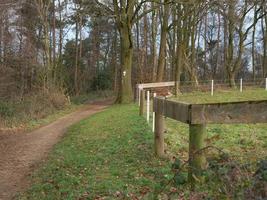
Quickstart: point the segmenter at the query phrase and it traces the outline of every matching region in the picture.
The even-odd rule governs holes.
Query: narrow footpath
[[[79,121],[103,110],[112,104],[112,101],[108,100],[106,101],[101,101],[93,103],[71,114],[65,116],[48,125],[27,133],[0,133],[0,200],[8,200],[14,198],[17,193],[26,189],[30,185],[30,181],[29,177],[39,165],[43,162],[54,145],[62,138],[68,127]]]

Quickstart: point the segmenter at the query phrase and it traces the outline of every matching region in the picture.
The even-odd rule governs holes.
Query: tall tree
[[[164,4],[163,9],[161,13],[162,16],[161,31],[160,45],[159,52],[158,64],[157,71],[157,82],[159,82],[163,81],[165,60],[166,58],[167,39],[167,35],[169,26],[168,27],[168,22],[170,11],[170,4],[169,0],[164,0]]]

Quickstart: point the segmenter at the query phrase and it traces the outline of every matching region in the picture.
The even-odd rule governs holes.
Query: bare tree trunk
[[[191,43],[190,41],[191,47],[191,58],[190,56],[191,62],[190,60],[191,64],[191,81],[193,81],[195,85],[198,85],[198,81],[196,69],[196,56],[195,41],[196,43],[195,37],[197,20],[196,17],[195,9],[194,7],[193,16],[192,14],[190,22],[191,24]]]
[[[175,74],[176,68],[176,54],[177,48],[176,50],[177,46],[177,23],[175,23],[174,25],[173,23],[172,37],[169,38],[172,38],[172,44],[170,44],[171,46],[171,76],[172,74],[171,80],[175,80],[176,72]],[[172,11],[172,21],[177,21],[177,19],[176,8],[173,8]]]
[[[216,79],[217,70],[219,65],[220,53],[220,46],[221,30],[221,17],[219,13],[218,15],[218,27],[217,38],[216,53],[216,59],[215,68],[213,76],[213,79]]]
[[[58,0],[59,14],[59,24],[60,22],[59,30],[59,37],[58,54],[58,61],[57,65],[60,67],[59,72],[58,79],[59,77],[58,83],[59,81],[59,86],[62,87],[63,85],[63,66],[62,59],[63,43],[63,32],[62,17],[61,4],[61,0]]]
[[[113,90],[116,92],[118,92],[118,72],[117,55],[117,30],[115,30],[114,33],[113,37],[112,50],[111,65],[113,69]]]
[[[229,2],[229,8],[228,13],[229,17],[228,28],[228,45],[227,49],[226,60],[225,62],[228,75],[230,87],[236,87],[235,80],[235,72],[231,69],[233,69],[234,61],[234,23],[235,2],[233,1],[234,2]]]
[[[136,35],[137,57],[138,68],[139,70],[138,82],[141,82],[141,84],[144,80],[143,66],[143,62],[141,61],[142,59],[142,51],[141,53],[142,49],[140,47],[140,28],[139,19],[136,23]]]
[[[148,72],[148,59],[147,61],[148,53],[148,22],[147,15],[145,15],[143,21],[144,26],[143,27],[143,46],[142,50],[143,62],[142,64],[145,77],[145,80],[148,81],[149,81]],[[147,12],[147,7],[145,3],[144,8],[144,12]]]
[[[78,67],[79,61],[79,40],[78,42],[79,38],[79,26],[78,17],[77,15],[75,30],[75,64],[74,79],[74,83],[75,95],[78,95],[79,91],[78,93],[78,69],[79,65]]]
[[[262,25],[263,29],[262,27],[263,33],[263,54],[262,69],[262,76],[264,79],[267,75],[267,25],[266,27],[267,23],[267,16],[265,15],[264,19],[262,21],[263,24]],[[267,11],[265,10],[266,8],[266,6],[264,6],[264,15]],[[263,22],[264,20],[264,24]]]
[[[78,70],[78,79],[79,77],[81,80],[80,74],[81,74],[80,70],[81,72],[82,58],[83,45],[82,36],[82,24],[83,16],[80,16],[79,25],[79,52],[78,67],[79,65]],[[78,85],[78,95],[80,92],[80,88],[81,90],[80,85],[81,81],[79,79],[77,83]]]
[[[118,93],[117,100],[118,103],[129,103],[133,101],[132,80],[132,64],[133,50],[132,27],[134,22],[132,20],[134,17],[134,11],[135,1],[129,1],[127,4],[125,0],[121,0],[119,5],[118,0],[113,0],[114,12],[116,16],[116,23],[120,34],[121,56],[121,67],[119,91]]]
[[[156,81],[157,73],[157,42],[156,38],[157,34],[157,20],[158,16],[157,13],[158,13],[155,9],[152,13],[151,36],[151,44],[152,60],[152,82],[154,82]],[[153,8],[154,6],[155,2],[151,2]]]
[[[207,78],[207,62],[208,64],[207,57],[207,40],[208,39],[204,38],[204,64],[203,69],[204,67],[203,72],[203,77],[205,81]],[[208,27],[207,21],[207,17],[208,13],[206,11],[205,15],[204,24],[204,37],[208,36],[207,35],[207,25]]]
[[[133,95],[131,83],[132,64],[133,50],[133,45],[131,30],[128,25],[124,25],[119,28],[120,32],[121,53],[121,72],[120,76],[121,76],[120,90],[117,102],[122,103],[128,103],[132,101],[133,99]]]
[[[257,6],[255,6],[254,11],[254,23],[252,35],[252,53],[251,51],[252,55],[252,66],[253,78],[254,83],[255,81],[255,77],[256,79],[255,74],[255,42],[256,26],[256,20],[257,16],[256,9],[257,11]]]
[[[164,71],[164,67],[166,54],[167,38],[168,27],[169,11],[170,7],[169,2],[170,1],[166,0],[164,2],[163,18],[162,20],[161,33],[160,47],[159,54],[158,63],[157,78],[157,82],[159,82],[163,81]]]
[[[53,81],[55,85],[56,83],[56,77],[57,79],[56,71],[57,73],[56,68],[56,9],[55,0],[53,0],[53,5],[52,3],[53,8],[52,15],[53,22],[52,23],[52,38],[53,42],[52,49],[52,58],[54,59],[52,59],[53,73],[52,71]]]
[[[0,63],[2,64],[4,61],[4,50],[3,52],[4,46],[4,25],[3,16],[1,16],[0,19],[1,20],[0,23],[1,21],[0,28]]]
[[[176,16],[177,22],[177,41],[176,39],[177,45],[176,53],[175,70],[175,75],[174,79],[175,83],[175,96],[177,96],[179,94],[180,90],[180,77],[183,61],[183,56],[184,58],[183,51],[183,42],[182,19],[182,15],[181,4],[178,4],[177,9],[177,13],[176,11],[177,17]]]
[[[43,42],[44,46],[43,50],[44,58],[44,64],[46,67],[46,74],[44,80],[44,88],[50,88],[52,85],[53,80],[52,79],[52,75],[51,62],[51,58],[50,51],[51,53],[49,34],[49,25],[48,18],[50,5],[51,1],[45,2],[41,0],[34,0],[35,5],[41,20],[41,22],[43,33]]]

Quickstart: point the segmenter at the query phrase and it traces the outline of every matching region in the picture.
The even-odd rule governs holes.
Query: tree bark
[[[170,9],[169,0],[165,0],[164,3],[163,17],[162,21],[161,32],[160,46],[158,62],[157,73],[157,80],[155,81],[159,82],[163,81],[164,75],[164,68],[166,57],[167,36],[168,28],[169,10]]]
[[[158,15],[156,10],[155,9],[153,12],[152,10],[152,14],[151,31],[151,43],[152,61],[152,82],[155,82],[157,77],[157,43],[156,39],[157,35],[157,21]],[[154,6],[155,2],[151,2],[153,8]]]
[[[133,101],[133,95],[131,79],[132,67],[133,48],[132,37],[131,29],[128,25],[124,25],[119,28],[120,33],[121,53],[121,72],[120,77],[121,75],[120,91],[117,100],[118,103],[129,103]]]
[[[132,29],[133,23],[134,11],[135,1],[129,1],[127,5],[126,0],[122,0],[119,5],[117,0],[113,0],[114,10],[116,17],[116,22],[120,35],[121,55],[121,59],[120,86],[116,102],[119,103],[129,103],[133,102],[132,79],[132,66],[133,48]]]

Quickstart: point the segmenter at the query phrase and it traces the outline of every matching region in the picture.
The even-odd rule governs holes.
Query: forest
[[[187,81],[196,85],[201,81],[214,79],[223,81],[234,88],[239,77],[253,81],[266,77],[267,49],[267,29],[266,2],[259,0],[226,0],[222,1],[208,0],[184,1],[180,0],[150,1],[124,0],[119,1],[75,0],[0,0],[0,39],[1,99],[6,100],[15,96],[22,98],[26,95],[41,90],[55,90],[71,96],[76,96],[96,90],[112,90],[116,91],[118,102],[131,102],[136,84],[139,83],[169,81]]]
[[[102,200],[106,199],[153,200],[180,200],[223,199],[232,200],[254,199],[263,200],[267,198],[267,16],[267,1],[263,0],[0,0],[0,199],[79,199]]]

